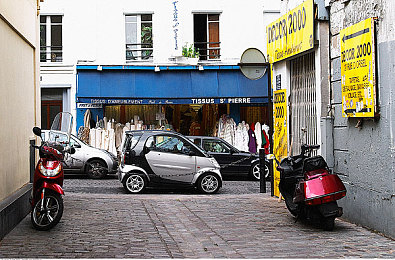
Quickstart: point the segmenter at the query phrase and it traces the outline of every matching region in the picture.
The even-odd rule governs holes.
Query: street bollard
[[[35,139],[29,141],[30,147],[30,183],[33,183],[35,167],[35,151],[36,149],[32,146],[35,145]]]
[[[266,188],[265,171],[265,153],[264,149],[259,149],[259,153],[260,169],[260,193],[266,193]]]

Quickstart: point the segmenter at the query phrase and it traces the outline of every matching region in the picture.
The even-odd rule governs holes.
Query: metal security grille
[[[299,154],[301,145],[304,144],[308,144],[313,145],[318,144],[317,133],[317,115],[316,104],[315,63],[314,52],[297,58],[291,61],[291,81],[290,110],[290,139],[291,143],[290,152],[293,155]]]

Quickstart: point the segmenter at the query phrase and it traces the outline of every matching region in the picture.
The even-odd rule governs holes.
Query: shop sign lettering
[[[237,103],[244,104],[242,103],[246,104],[251,103],[251,98],[222,98],[218,99],[210,98],[202,98],[200,99],[191,99],[193,105],[194,104],[235,104],[239,104]]]
[[[91,103],[96,104],[104,104],[113,105],[130,104],[143,104],[143,100],[141,99],[91,99]]]
[[[273,143],[274,142],[273,148],[273,152],[276,158],[281,161],[281,159],[287,157],[288,153],[287,125],[287,102],[286,89],[274,91],[274,102],[273,100],[274,107],[273,111],[274,123]],[[276,162],[273,163],[274,169],[274,195],[277,196],[280,194],[278,186],[280,179],[280,174],[278,170],[277,172],[276,166]]]
[[[270,63],[272,63],[291,57],[314,47],[313,41],[314,29],[314,23],[313,0],[307,0],[296,8],[290,11],[272,23],[268,25],[266,29],[267,35],[267,55]]]
[[[281,74],[277,75],[276,76],[276,90],[280,90],[281,88]]]
[[[102,104],[98,104],[86,103],[77,103],[77,108],[91,109],[98,108],[102,108]]]
[[[342,102],[342,111],[343,117],[374,117],[376,96],[375,90],[376,88],[375,61],[374,34],[374,19],[370,18],[340,31],[341,50],[341,80]]]
[[[177,50],[178,50],[178,30],[179,25],[178,16],[178,12],[177,5],[178,1],[173,1],[172,3],[174,8],[173,11],[173,28],[175,44],[174,49]]]
[[[209,98],[205,98],[201,99],[191,99],[193,105],[194,104],[214,104],[215,102],[215,101],[212,97],[211,99]]]
[[[229,98],[227,99],[227,103],[231,104],[232,103],[251,103],[251,102],[250,98]],[[224,102],[222,102],[223,100],[222,101],[221,99],[221,103],[225,103],[226,101]]]
[[[118,98],[78,98],[77,102],[80,104],[85,103],[93,105],[93,104],[98,105],[128,105],[153,104],[151,105],[158,104],[242,104],[263,103],[267,103],[267,98],[263,97],[234,97],[228,98],[195,98],[187,99],[189,98],[160,99],[162,98],[154,99],[140,99]]]

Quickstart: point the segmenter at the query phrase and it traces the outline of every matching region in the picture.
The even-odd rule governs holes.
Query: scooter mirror
[[[38,127],[34,127],[33,129],[33,133],[37,136],[41,137],[41,133],[42,133],[40,128]]]

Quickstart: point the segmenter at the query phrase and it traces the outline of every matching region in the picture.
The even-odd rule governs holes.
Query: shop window
[[[200,60],[216,60],[220,59],[220,49],[219,26],[219,14],[194,14],[194,46],[198,49],[200,56]]]
[[[152,14],[138,14],[134,15],[125,15],[125,29],[126,51],[126,61],[139,60],[147,60],[152,59],[153,55],[153,49],[152,18]]]
[[[230,147],[229,147],[224,143],[220,141],[207,139],[204,139],[203,142],[203,149],[208,152],[221,153],[230,153]]]
[[[63,60],[62,32],[62,15],[51,15],[53,16],[45,15],[41,15],[40,18],[40,62],[62,62]]]

